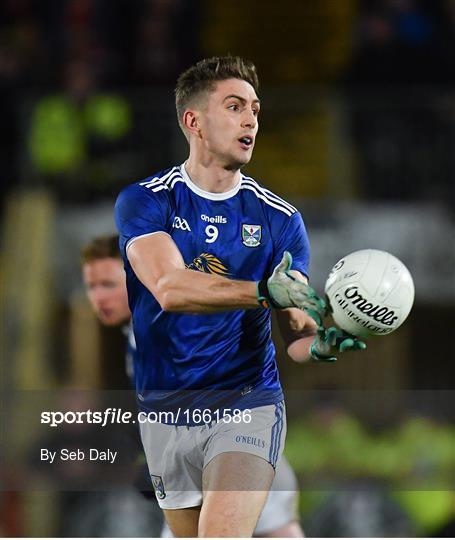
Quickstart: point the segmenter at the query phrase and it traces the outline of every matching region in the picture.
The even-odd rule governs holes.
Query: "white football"
[[[361,338],[377,335],[386,335],[397,329],[405,320],[409,314],[414,301],[414,286],[412,276],[404,264],[394,256],[387,252],[373,249],[366,249],[351,253],[337,262],[331,271],[325,285],[325,291],[333,311],[333,319],[338,326],[347,332]]]

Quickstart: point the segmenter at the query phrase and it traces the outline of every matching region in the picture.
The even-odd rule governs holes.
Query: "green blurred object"
[[[30,155],[33,167],[40,173],[53,175],[70,172],[78,168],[85,160],[87,151],[84,125],[77,106],[70,100],[62,96],[55,95],[43,98],[39,101],[32,114],[29,142]]]
[[[96,95],[89,98],[84,109],[84,114],[86,126],[91,133],[102,137],[108,140],[113,140],[118,139],[124,136],[130,131],[132,124],[132,119],[131,110],[127,100],[119,96],[113,95]]]
[[[88,135],[95,135],[109,142],[117,140],[124,136],[132,129],[132,113],[128,102],[120,96],[103,94],[90,97],[84,106],[80,106],[69,98],[62,95],[56,95],[45,97],[38,102],[32,114],[29,141],[29,149],[33,168],[41,174],[48,175],[65,174],[75,172],[86,162],[88,151]]]
[[[302,492],[300,507],[303,515],[307,515],[331,492],[343,490],[346,485],[358,481],[367,485],[380,485],[394,493],[394,497],[413,519],[420,533],[428,533],[445,523],[455,512],[455,496],[453,490],[455,466],[455,430],[452,425],[439,423],[427,418],[413,417],[394,428],[376,433],[367,431],[358,420],[338,408],[327,406],[310,412],[298,422],[290,423],[286,443],[286,455],[298,476]]]
[[[302,422],[291,424],[288,429],[286,445],[286,454],[296,471],[304,476],[320,475],[325,476],[329,474],[340,475],[350,475],[363,469],[364,459],[362,452],[367,446],[368,441],[361,425],[356,419],[337,410],[336,410],[327,414],[308,415]]]
[[[410,489],[451,489],[455,470],[455,429],[449,425],[438,424],[424,418],[412,418],[397,428],[379,433],[371,433],[364,429],[358,420],[339,410],[319,412],[308,415],[300,421],[289,424],[286,447],[286,454],[296,471],[304,478],[332,475],[337,478],[370,477],[385,481],[392,487],[400,488],[404,485]]]
[[[455,428],[452,426],[439,424],[426,418],[412,418],[406,422],[400,431],[400,444],[404,455],[410,456],[412,469],[410,471],[415,477],[424,479],[436,475],[439,482],[445,484],[451,480],[455,480],[454,472],[455,450]],[[443,487],[454,487],[449,485]]]
[[[408,513],[413,520],[418,529],[419,534],[426,536],[437,528],[445,524],[451,517],[455,515],[455,493],[452,491],[402,491],[393,493],[394,498]]]

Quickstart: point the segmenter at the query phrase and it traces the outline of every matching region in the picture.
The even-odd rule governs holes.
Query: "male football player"
[[[88,299],[95,314],[102,324],[108,326],[117,326],[122,325],[125,329],[129,327],[131,315],[128,304],[125,273],[119,247],[119,238],[115,235],[108,235],[95,238],[83,247],[81,255],[83,281]],[[298,499],[297,480],[287,460],[283,457],[278,467],[271,490],[255,530],[255,536],[268,537],[302,537],[303,533],[296,515]],[[126,358],[126,370],[133,384],[134,372],[134,357],[136,349],[133,333],[128,330],[128,344]],[[164,526],[161,537],[172,537],[168,527]]]
[[[286,431],[285,410],[270,333],[270,308],[276,309],[284,327],[289,329],[293,338],[287,350],[295,360],[333,360],[337,351],[364,346],[338,329],[327,330],[321,325],[326,305],[308,285],[309,244],[301,215],[293,206],[240,172],[251,158],[258,130],[259,109],[258,80],[254,65],[236,56],[204,59],[180,75],[175,92],[178,121],[190,145],[187,161],[125,188],[116,201],[115,216],[127,278],[127,286],[137,348],[135,368],[137,403],[149,422],[141,423],[141,434],[156,495],[174,536],[251,536],[267,497],[282,452]]]

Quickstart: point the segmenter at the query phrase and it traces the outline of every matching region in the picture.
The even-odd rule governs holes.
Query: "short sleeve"
[[[169,232],[169,225],[170,207],[168,198],[165,190],[154,192],[145,188],[139,184],[132,184],[123,190],[118,197],[115,206],[115,222],[119,233],[120,241],[120,248],[123,255],[126,256],[126,250],[129,244],[136,238],[158,232]]]
[[[308,236],[301,214],[296,211],[289,219],[278,234],[274,239],[274,253],[271,265],[270,272],[279,264],[283,256],[283,251],[289,251],[293,257],[292,270],[298,270],[307,277],[309,277],[310,247]]]

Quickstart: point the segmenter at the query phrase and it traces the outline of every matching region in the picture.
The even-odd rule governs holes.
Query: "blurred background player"
[[[134,355],[136,347],[131,325],[131,314],[129,309],[125,273],[119,247],[119,238],[115,235],[108,235],[95,238],[83,247],[81,255],[82,273],[86,293],[94,313],[103,325],[110,326],[117,326],[122,325],[128,341],[126,355],[126,371],[131,382],[134,387]],[[287,460],[283,457],[278,468],[271,490],[255,530],[255,536],[288,537],[302,537],[303,533],[297,517],[298,495],[296,478]],[[173,537],[170,529],[164,523],[161,537]]]

